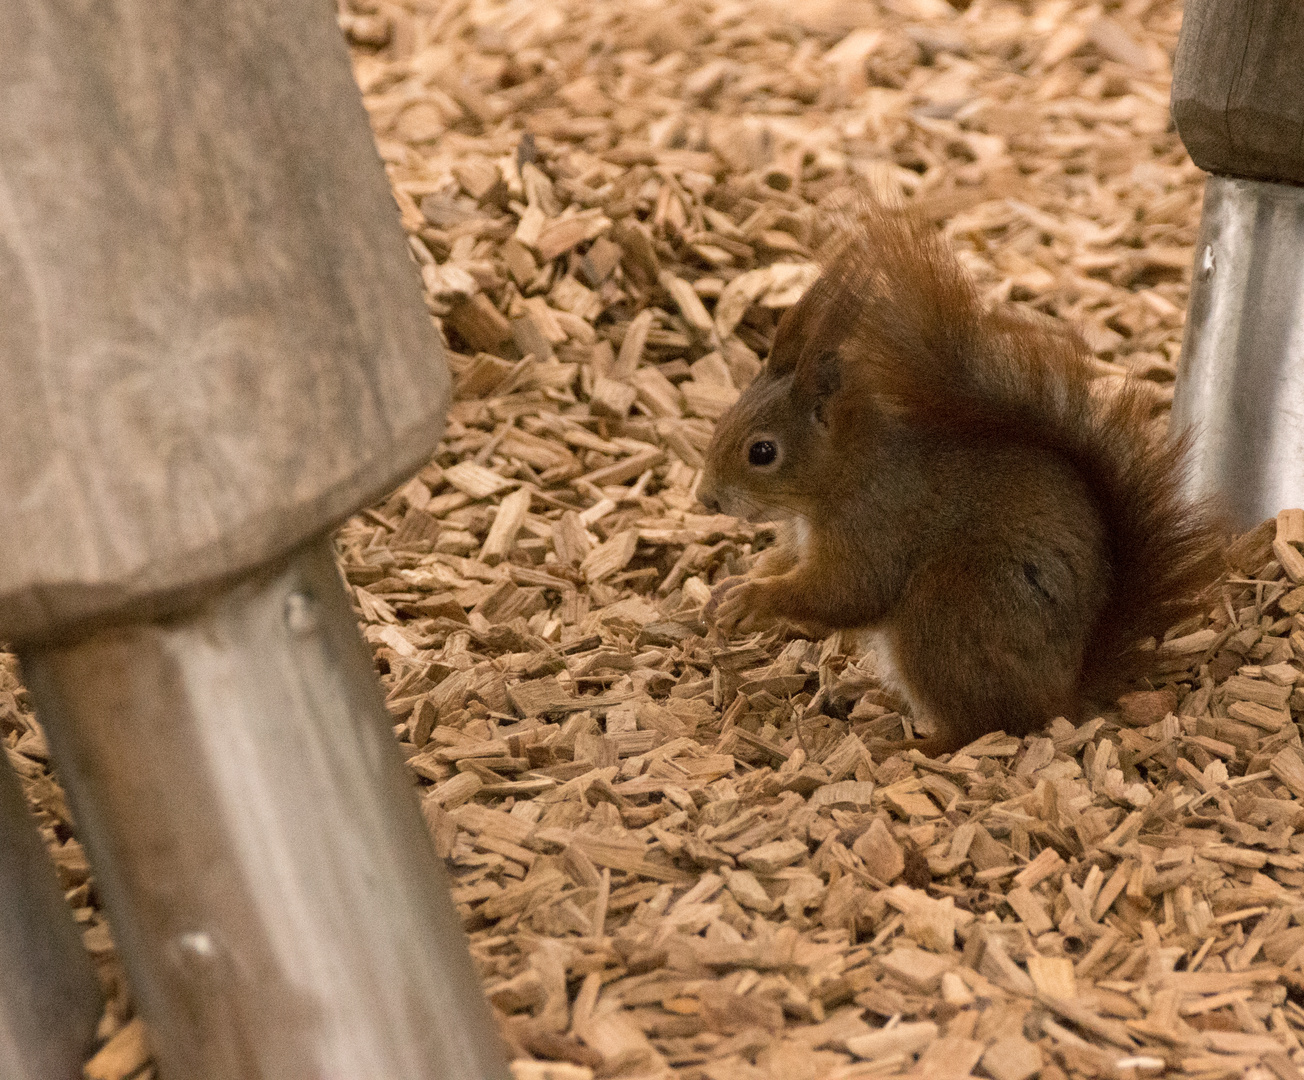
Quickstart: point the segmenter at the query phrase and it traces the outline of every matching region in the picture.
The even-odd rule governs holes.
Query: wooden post
[[[506,1076],[500,1048],[439,862],[430,844],[327,540],[320,540],[186,614],[163,622],[104,628],[77,642],[23,651],[23,670],[44,717],[84,842],[95,857],[97,879],[166,1080],[318,1080],[481,1080]]]
[[[338,30],[321,0],[113,0],[85,6],[14,0],[0,44],[0,396],[6,407],[0,449],[0,640],[34,640],[95,619],[175,609],[316,535],[421,466],[438,440],[449,379]]]
[[[1192,433],[1191,494],[1216,497],[1234,522],[1247,528],[1287,507],[1304,506],[1304,437],[1297,418],[1304,412],[1304,377],[1297,343],[1304,337],[1304,187],[1304,95],[1304,6],[1296,0],[1187,0],[1174,65],[1172,108],[1178,130],[1195,163],[1209,172],[1172,416],[1172,431]]]
[[[330,5],[316,0],[110,0],[86,5],[14,0],[0,45],[0,459],[0,639],[17,643],[165,1080],[436,1080],[504,1080],[507,1070],[449,897],[393,741],[324,535],[426,461],[441,432],[449,378]],[[0,1022],[12,1013],[13,982],[0,989]]]
[[[1304,6],[1294,0],[1187,0],[1174,61],[1171,103],[1177,129],[1194,163],[1208,172],[1231,177],[1304,183],[1304,18]]]
[[[19,783],[7,761],[0,761],[0,924],[0,971],[4,972],[5,992],[0,997],[0,1075],[7,1080],[78,1080],[102,1010],[100,990],[77,929],[57,887],[54,869],[28,812]]]

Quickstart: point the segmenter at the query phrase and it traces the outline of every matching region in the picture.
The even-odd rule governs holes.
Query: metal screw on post
[[[1217,498],[1236,525],[1247,528],[1285,508],[1304,506],[1304,186],[1304,79],[1300,79],[1300,57],[1304,55],[1304,7],[1295,0],[1187,0],[1174,65],[1172,108],[1178,130],[1195,163],[1209,172],[1172,416],[1173,432],[1191,432],[1193,455],[1188,483],[1191,494]]]

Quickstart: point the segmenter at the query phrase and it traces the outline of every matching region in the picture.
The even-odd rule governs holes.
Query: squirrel
[[[717,423],[697,497],[710,510],[753,520],[787,519],[779,543],[763,551],[749,576],[728,578],[714,589],[706,613],[724,633],[785,619],[820,635],[858,627],[876,632],[879,663],[916,718],[931,718],[934,737],[890,744],[936,754],[955,751],[987,732],[1027,735],[1059,715],[1079,723],[1151,671],[1164,630],[1199,610],[1198,594],[1221,572],[1222,525],[1211,506],[1182,496],[1187,443],[1151,438],[1152,400],[1133,379],[1110,397],[1098,392],[1089,351],[1078,333],[1046,316],[986,307],[948,246],[920,221],[870,204],[832,246],[820,277],[780,321],[766,366]]]

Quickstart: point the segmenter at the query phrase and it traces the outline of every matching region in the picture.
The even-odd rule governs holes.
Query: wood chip
[[[954,967],[954,959],[948,956],[942,956],[915,948],[905,947],[896,949],[882,960],[884,968],[917,991],[923,993],[933,993],[940,987],[943,974]]]
[[[510,482],[494,471],[469,461],[461,461],[445,471],[445,480],[451,485],[474,499],[484,499],[512,486]]]
[[[924,1048],[938,1036],[938,1026],[930,1021],[912,1023],[902,1023],[888,1029],[853,1038],[847,1041],[847,1049],[858,1058],[875,1061],[913,1055]]]
[[[509,555],[524,522],[531,503],[532,491],[528,486],[519,489],[504,498],[499,506],[498,513],[480,550],[479,559],[488,565],[496,565]]]
[[[995,1080],[1027,1080],[1042,1070],[1043,1061],[1041,1053],[1036,1046],[1018,1033],[997,1040],[986,1049],[981,1058],[981,1064],[984,1071]]]
[[[125,1080],[147,1064],[149,1057],[148,1037],[142,1019],[136,1018],[125,1025],[98,1051],[86,1063],[83,1070],[86,1080]]]
[[[710,336],[714,329],[714,322],[691,283],[665,270],[660,276],[661,285],[669,292],[677,307],[692,331],[701,336]]]
[[[852,847],[853,852],[863,860],[868,873],[881,882],[892,883],[903,871],[905,866],[904,853],[881,818],[875,818],[867,830],[858,837]]]
[[[636,530],[624,530],[591,550],[581,561],[580,571],[587,581],[594,582],[600,581],[625,568],[633,557],[638,545],[638,536]]]

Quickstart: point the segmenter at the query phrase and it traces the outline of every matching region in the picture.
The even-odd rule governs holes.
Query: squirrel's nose
[[[720,504],[714,486],[704,477],[698,487],[697,496],[698,501],[711,513],[720,513]]]

